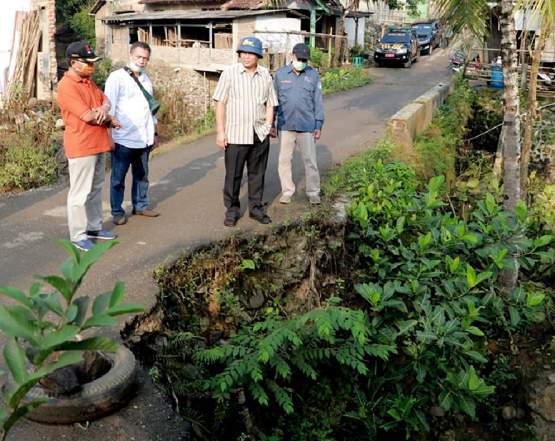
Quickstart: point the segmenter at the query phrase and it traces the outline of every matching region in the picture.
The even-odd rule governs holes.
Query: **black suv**
[[[427,21],[423,22],[417,22],[413,23],[412,28],[416,33],[417,35],[421,50],[421,53],[425,53],[431,55],[435,48],[439,47],[440,43],[440,38],[439,25],[437,21]]]
[[[380,67],[384,64],[390,62],[400,62],[406,67],[410,67],[414,61],[417,61],[420,53],[420,49],[416,33],[411,29],[391,29],[384,34],[374,52],[374,62]]]

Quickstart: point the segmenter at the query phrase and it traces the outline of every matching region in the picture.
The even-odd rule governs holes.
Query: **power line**
[[[465,142],[469,142],[481,137],[485,135],[502,126],[503,126],[503,122],[491,128],[490,128],[483,132],[471,138],[466,139],[462,140]],[[542,110],[549,107],[555,106],[555,102],[540,107],[536,110]],[[528,113],[529,112],[526,112],[519,114],[520,119],[521,118],[527,115]]]

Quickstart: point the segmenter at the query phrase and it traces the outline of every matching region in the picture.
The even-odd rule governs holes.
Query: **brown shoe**
[[[132,215],[138,215],[148,217],[156,217],[160,216],[160,213],[151,209],[147,208],[148,209],[141,210],[137,210],[133,209],[132,213],[134,214]]]
[[[128,219],[126,214],[122,214],[124,215],[117,215],[113,216],[112,222],[116,225],[122,225],[126,224]]]

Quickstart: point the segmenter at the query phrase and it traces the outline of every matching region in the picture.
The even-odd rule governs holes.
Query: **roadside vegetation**
[[[326,95],[332,93],[351,89],[364,86],[370,83],[371,79],[367,69],[359,67],[351,67],[349,68],[342,67],[338,68],[333,68],[325,70],[321,75],[322,89],[323,94]]]
[[[327,441],[392,439],[431,440],[444,439],[530,441],[534,435],[531,413],[526,403],[525,385],[551,358],[555,348],[553,339],[555,259],[554,233],[546,220],[545,202],[530,209],[522,202],[517,205],[514,217],[503,208],[502,191],[491,183],[493,154],[461,150],[467,131],[459,122],[476,112],[474,94],[462,80],[435,120],[431,131],[420,139],[418,155],[406,164],[395,159],[398,147],[384,138],[375,149],[356,156],[334,170],[325,182],[325,193],[332,201],[348,196],[347,224],[338,227],[327,208],[302,222],[259,237],[227,240],[201,249],[155,271],[161,292],[157,307],[144,319],[145,329],[138,320],[128,331],[137,354],[150,364],[152,377],[167,390],[200,439],[287,441],[323,440]],[[521,270],[516,288],[508,293],[499,281],[515,257]],[[451,182],[422,168],[438,155],[448,166],[436,170],[451,171]]]
[[[60,136],[55,127],[56,120],[59,116],[57,110],[49,103],[42,103],[34,101],[30,103],[24,98],[25,94],[19,94],[16,90],[11,96],[0,113],[0,120],[2,124],[0,131],[0,192],[16,191],[29,189],[53,183],[57,177],[57,167],[56,154],[59,144]]]

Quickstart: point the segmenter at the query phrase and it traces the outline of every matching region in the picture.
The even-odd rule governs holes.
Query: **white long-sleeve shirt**
[[[119,129],[112,129],[112,137],[115,143],[122,145],[128,148],[144,148],[154,144],[155,125],[156,121],[151,112],[147,101],[139,87],[127,71],[122,68],[111,73],[108,78],[105,85],[105,93],[111,103],[111,108],[109,113],[117,119],[123,127]],[[145,72],[137,77],[145,89],[152,95],[153,89],[152,83]]]

